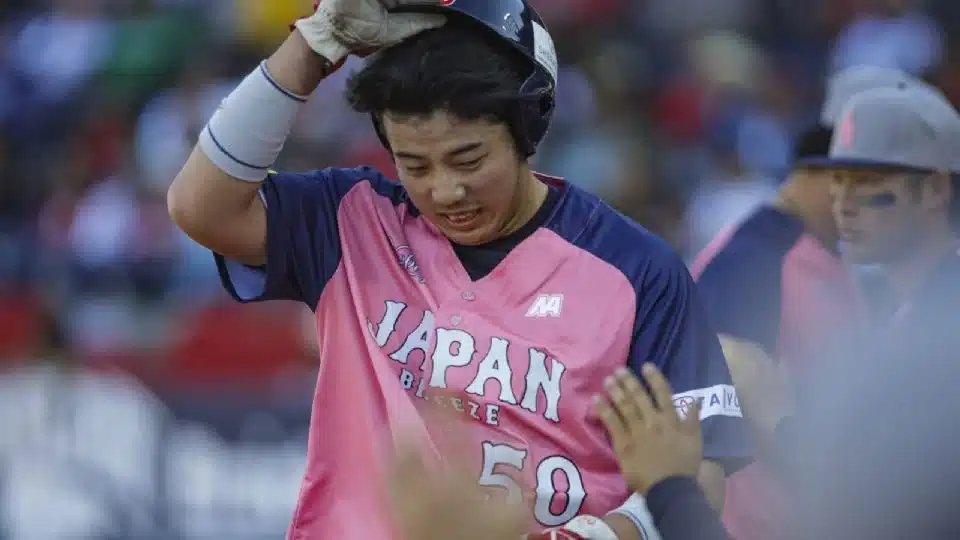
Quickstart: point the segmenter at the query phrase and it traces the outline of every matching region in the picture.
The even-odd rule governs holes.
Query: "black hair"
[[[506,124],[519,152],[522,148],[521,102],[518,96],[520,88],[531,72],[530,63],[522,54],[492,32],[471,21],[451,19],[441,28],[425,31],[378,53],[362,69],[351,76],[347,84],[346,97],[354,111],[373,114],[378,120],[386,113],[402,116],[427,116],[438,111],[444,111],[461,120],[485,119]]]
[[[798,161],[805,159],[826,157],[829,152],[833,129],[818,125],[806,131],[800,135],[796,145],[794,158]]]

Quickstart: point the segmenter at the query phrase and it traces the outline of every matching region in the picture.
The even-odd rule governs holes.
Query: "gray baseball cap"
[[[827,82],[825,99],[820,113],[820,124],[826,127],[831,127],[836,123],[845,104],[855,95],[865,91],[881,88],[895,88],[907,86],[927,86],[924,82],[904,72],[895,69],[865,65],[848,67],[832,75]]]
[[[830,167],[903,167],[960,174],[960,114],[939,91],[927,85],[915,86],[904,85],[870,90],[859,93],[849,100],[842,109],[832,137],[828,160]]]
[[[837,72],[827,80],[825,99],[821,110],[818,124],[800,134],[796,143],[795,166],[822,167],[832,165],[827,157],[833,128],[843,107],[853,96],[864,91],[882,88],[898,88],[908,86],[927,86],[924,82],[904,72],[895,69],[866,65],[850,67]]]

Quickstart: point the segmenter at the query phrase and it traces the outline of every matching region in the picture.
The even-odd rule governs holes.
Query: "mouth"
[[[473,210],[440,214],[441,219],[443,220],[448,228],[460,231],[469,230],[474,226],[481,214],[478,208]]]

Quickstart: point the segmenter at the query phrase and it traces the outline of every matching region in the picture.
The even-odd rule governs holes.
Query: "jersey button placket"
[[[461,297],[464,301],[469,302],[476,300],[476,294],[471,291],[464,291],[461,293]],[[462,321],[462,315],[459,313],[453,313],[450,318],[450,322],[452,326],[457,327]]]

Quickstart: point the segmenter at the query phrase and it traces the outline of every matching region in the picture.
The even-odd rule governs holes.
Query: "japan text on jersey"
[[[667,376],[681,400],[704,399],[705,458],[731,464],[747,455],[745,429],[722,354],[682,262],[663,242],[606,206],[601,200],[559,180],[543,179],[562,194],[547,221],[504,255],[492,272],[474,281],[451,245],[411,204],[401,186],[369,168],[271,175],[262,189],[268,212],[268,261],[265,268],[253,269],[217,257],[225,285],[241,301],[284,299],[302,301],[316,312],[321,362],[313,410],[306,471],[290,538],[352,536],[391,538],[382,502],[384,459],[399,442],[415,440],[442,456],[445,442],[429,425],[427,412],[439,405],[474,421],[455,446],[468,453],[480,483],[511,499],[531,491],[533,516],[541,526],[557,526],[582,513],[600,515],[620,505],[629,495],[602,427],[592,412],[592,397],[602,391],[604,378],[620,366],[654,362]]]

